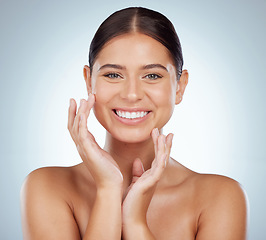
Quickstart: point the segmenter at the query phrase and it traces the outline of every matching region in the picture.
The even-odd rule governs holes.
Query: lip
[[[137,108],[120,108],[116,108],[111,110],[115,118],[116,119],[120,122],[126,125],[131,125],[131,126],[139,124],[145,121],[151,115],[151,111],[143,109]],[[132,119],[122,118],[118,116],[115,112],[115,110],[119,111],[134,112],[142,112],[140,111],[149,112],[143,117]]]
[[[150,112],[150,110],[149,109],[141,108],[128,108],[124,107],[126,108],[114,108],[113,111],[116,110],[131,112],[139,112],[143,111],[146,112]]]

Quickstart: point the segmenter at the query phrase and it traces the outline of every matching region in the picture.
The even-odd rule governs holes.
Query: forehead
[[[156,40],[146,35],[139,33],[131,33],[118,36],[112,39],[104,45],[96,59],[95,64],[97,63],[101,65],[108,63],[116,63],[126,65],[126,64],[141,65],[150,64],[154,62],[164,64],[164,65],[173,64],[172,58],[170,53],[166,47]]]

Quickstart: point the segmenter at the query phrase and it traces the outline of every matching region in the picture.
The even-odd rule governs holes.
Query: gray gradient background
[[[69,166],[80,162],[75,146],[67,131],[67,111],[69,98],[73,97],[78,100],[87,96],[82,75],[82,66],[87,63],[88,46],[93,34],[101,22],[115,10],[129,6],[145,6],[159,11],[166,15],[174,24],[181,40],[186,67],[190,73],[190,81],[182,103],[176,109],[173,117],[165,129],[165,133],[174,132],[175,136],[172,156],[181,163],[198,172],[223,174],[239,181],[247,191],[250,203],[250,215],[249,240],[265,240],[266,215],[264,205],[266,201],[265,182],[266,159],[265,136],[266,109],[265,105],[266,75],[265,65],[266,41],[266,1],[227,1],[184,1],[121,1],[6,1],[0,0],[0,53],[1,83],[0,94],[1,172],[0,223],[1,233],[0,238],[4,240],[22,239],[20,218],[19,195],[22,182],[28,173],[37,168],[50,165]],[[104,131],[92,115],[89,121],[89,126],[101,146],[104,140]]]

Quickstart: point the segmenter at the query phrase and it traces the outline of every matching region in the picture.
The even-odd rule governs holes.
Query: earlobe
[[[83,73],[84,79],[86,83],[88,95],[90,93],[92,93],[91,77],[91,71],[89,66],[85,65],[83,69]]]
[[[182,100],[185,89],[188,83],[188,81],[189,75],[187,70],[186,69],[182,71],[182,74],[177,84],[176,96],[175,103],[176,105],[180,103]]]

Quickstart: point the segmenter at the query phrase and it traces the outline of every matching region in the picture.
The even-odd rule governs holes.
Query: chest
[[[149,227],[156,239],[169,240],[183,239],[190,240],[194,240],[197,231],[198,213],[197,207],[194,203],[193,199],[186,198],[185,196],[175,196],[163,195],[165,196],[156,197],[152,200],[147,213],[147,222]]]
[[[193,200],[188,198],[185,196],[181,196],[177,197],[172,195],[160,195],[153,198],[150,204],[147,214],[147,222],[149,227],[156,239],[168,240],[172,240],[181,239],[191,240],[195,239],[197,229],[198,211],[196,206]],[[79,195],[74,202],[74,208],[75,210],[74,215],[80,230],[81,236],[85,233],[91,210],[93,206],[93,195],[89,197],[81,196]]]

